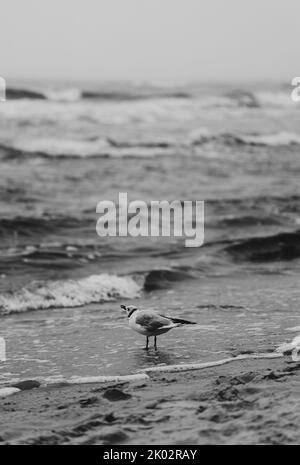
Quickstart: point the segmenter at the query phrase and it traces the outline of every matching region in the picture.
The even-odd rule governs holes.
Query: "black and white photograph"
[[[0,445],[102,446],[97,451],[99,461],[178,460],[200,463],[200,445],[300,445],[300,27],[300,3],[296,0],[14,0],[1,1],[0,52]],[[146,445],[147,456],[138,451]]]

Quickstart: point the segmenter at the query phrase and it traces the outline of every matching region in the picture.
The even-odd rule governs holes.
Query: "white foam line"
[[[50,387],[51,385],[55,385],[59,383],[65,383],[68,385],[80,384],[101,383],[116,382],[114,383],[124,382],[145,381],[150,379],[146,373],[153,372],[176,372],[197,370],[219,366],[232,362],[250,359],[272,359],[285,357],[283,353],[269,353],[265,354],[259,354],[241,355],[234,357],[211,362],[198,363],[194,364],[184,364],[152,367],[143,369],[140,373],[131,375],[115,376],[100,376],[78,377],[74,377],[68,380],[68,379],[61,378],[52,381],[45,379],[39,381],[43,387]],[[15,387],[7,386],[0,389],[0,398],[14,394],[21,391],[21,389]]]
[[[111,382],[114,383],[127,382],[142,381],[146,381],[150,379],[148,375],[144,373],[129,375],[117,376],[100,376],[78,377],[74,377],[70,379],[60,378],[55,380],[43,379],[37,380],[41,383],[40,387],[50,387],[57,384],[62,383],[68,385],[84,384],[97,383],[107,383]],[[7,387],[0,388],[0,398],[9,396],[18,392],[22,392],[22,389],[10,386],[5,386]],[[19,384],[23,381],[18,380]]]
[[[300,326],[295,326],[297,327],[286,328],[286,331],[296,332],[300,330]]]
[[[66,383],[71,384],[83,384],[96,383],[119,382],[127,382],[147,380],[149,379],[149,376],[143,373],[139,373],[141,374],[126,375],[122,376],[101,376],[79,377],[74,377],[70,379],[65,381]]]
[[[14,394],[21,391],[19,388],[10,387],[0,388],[0,398],[2,397],[6,397],[10,395]]]
[[[197,364],[183,364],[163,366],[159,366],[147,368],[141,371],[146,373],[151,372],[176,372],[198,370],[218,366],[237,361],[241,360],[252,359],[270,359],[279,358],[283,357],[283,354],[271,353],[266,354],[261,354],[241,355],[234,357],[220,360],[212,362],[208,362]]]

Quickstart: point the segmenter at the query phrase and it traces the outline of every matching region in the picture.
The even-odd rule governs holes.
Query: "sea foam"
[[[0,295],[0,315],[23,312],[31,310],[35,310],[46,309],[56,307],[76,307],[91,303],[110,301],[120,298],[133,298],[138,296],[141,288],[131,277],[122,277],[114,275],[101,274],[99,275],[94,275],[78,280],[44,281],[35,282],[20,290],[12,293],[7,293]]]

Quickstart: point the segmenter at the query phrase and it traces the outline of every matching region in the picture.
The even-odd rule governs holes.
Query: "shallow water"
[[[24,313],[17,316],[6,317],[2,319],[1,333],[7,340],[7,363],[0,365],[1,380],[24,378],[44,379],[69,378],[73,376],[85,376],[108,375],[134,373],[144,368],[155,365],[199,362],[216,360],[243,353],[262,352],[273,351],[278,344],[291,339],[291,333],[286,330],[299,324],[299,292],[297,286],[299,276],[258,276],[250,280],[244,277],[234,276],[216,280],[205,279],[199,283],[194,281],[181,283],[173,290],[152,292],[142,297],[138,303],[143,308],[149,308],[178,316],[182,315],[199,324],[178,328],[158,338],[159,349],[156,353],[152,347],[147,353],[143,349],[145,342],[144,337],[131,331],[128,325],[127,318],[120,309],[119,302],[92,305],[76,309],[57,309]],[[263,278],[264,288],[260,287]]]

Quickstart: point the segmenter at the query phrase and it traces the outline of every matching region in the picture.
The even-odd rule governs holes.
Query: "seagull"
[[[146,336],[146,345],[145,350],[149,350],[149,337],[154,337],[154,347],[157,351],[157,336],[165,333],[172,329],[185,324],[197,324],[183,319],[168,317],[150,310],[141,310],[132,305],[128,306],[122,305],[120,307],[126,312],[129,320],[129,326],[135,331],[141,334]]]

